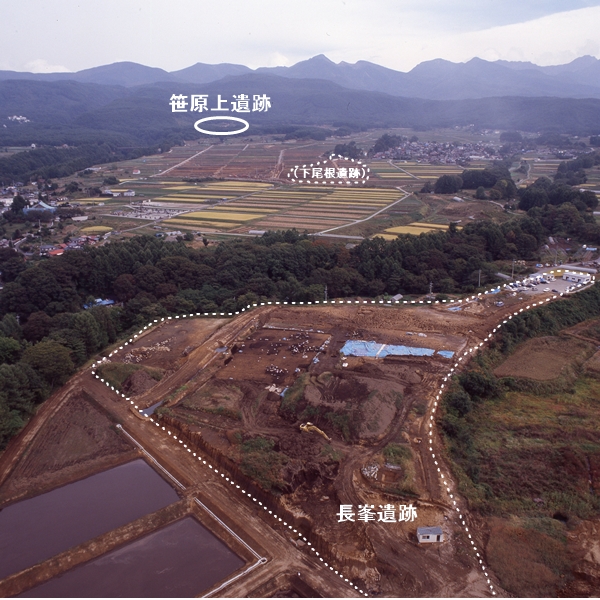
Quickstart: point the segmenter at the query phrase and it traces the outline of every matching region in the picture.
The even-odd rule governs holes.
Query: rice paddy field
[[[418,222],[414,222],[407,225],[394,227],[386,229],[382,234],[378,234],[379,237],[382,237],[387,240],[395,240],[399,234],[404,234],[419,235],[423,233],[439,231],[445,231],[448,229],[448,225],[442,224]]]
[[[423,219],[445,227],[452,216],[437,215],[447,203],[436,204],[432,198],[421,199],[409,194],[420,189],[424,181],[437,179],[441,174],[460,174],[463,168],[453,165],[434,165],[408,161],[370,161],[371,179],[366,186],[347,188],[339,186],[321,189],[311,185],[288,185],[287,172],[296,165],[310,165],[331,154],[336,144],[354,141],[359,148],[368,150],[382,133],[409,134],[409,130],[358,132],[348,137],[323,141],[305,140],[276,140],[263,136],[255,139],[191,141],[164,153],[102,166],[85,180],[86,185],[101,185],[104,178],[113,174],[121,183],[110,188],[135,190],[135,198],[103,198],[105,206],[89,206],[88,210],[100,220],[99,225],[110,225],[116,230],[136,230],[131,234],[152,233],[156,228],[219,234],[247,234],[253,230],[279,230],[293,228],[311,233],[332,231],[336,235],[367,237],[377,234],[396,237],[395,227],[412,227]],[[81,199],[82,204],[95,204],[98,199]],[[446,136],[456,139],[460,132],[448,131]],[[483,162],[472,167],[483,168],[487,164]],[[445,132],[436,131],[435,139]]]
[[[386,182],[399,183],[413,182],[418,180],[418,177],[408,172],[404,167],[404,163],[398,164],[385,161],[373,161],[368,164],[372,172],[376,177]]]
[[[558,166],[561,161],[557,159],[550,159],[534,158],[532,161],[529,157],[525,157],[528,161],[530,165],[529,179],[528,180],[532,182],[536,179],[543,176],[553,179]]]
[[[301,231],[315,232],[346,225],[355,221],[364,219],[402,199],[404,195],[400,190],[386,190],[370,188],[362,189],[321,189],[310,186],[293,186],[274,189],[259,189],[251,193],[225,203],[181,215],[163,222],[163,224],[181,228],[197,229],[201,227],[240,233],[246,233],[250,230],[287,229],[294,227]]]
[[[415,178],[421,180],[435,180],[443,175],[460,175],[465,168],[458,165],[436,165],[412,162],[407,162],[405,163],[398,163],[401,168]],[[470,166],[470,168],[481,168],[483,167],[478,167]]]
[[[586,169],[587,181],[585,184],[581,184],[579,187],[584,188],[582,189],[592,190],[600,194],[600,167],[597,166],[587,170]]]
[[[173,185],[167,182],[162,182],[160,189],[161,194],[152,196],[152,202],[181,204],[184,206],[192,204],[203,204],[211,201],[228,200],[241,196],[252,194],[260,190],[272,188],[272,184],[256,182],[219,181],[202,184]],[[139,189],[142,193],[146,192],[146,195],[150,196],[143,187],[134,186],[134,189]]]

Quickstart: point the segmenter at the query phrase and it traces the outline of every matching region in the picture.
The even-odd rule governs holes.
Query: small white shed
[[[425,543],[442,542],[445,540],[443,531],[441,527],[418,527],[417,530],[417,535],[419,543]]]

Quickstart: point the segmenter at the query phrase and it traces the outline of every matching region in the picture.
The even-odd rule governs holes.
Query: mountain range
[[[252,129],[245,135],[280,134],[302,137],[325,135],[340,127],[347,133],[366,128],[408,127],[417,130],[445,127],[472,126],[477,129],[495,129],[578,134],[582,136],[600,133],[600,60],[585,56],[565,65],[540,67],[532,63],[474,60],[460,64],[439,60],[422,63],[406,74],[363,61],[337,64],[320,55],[292,66],[254,69],[234,64],[207,65],[200,63],[174,73],[129,62],[116,63],[72,73],[35,74],[0,71],[0,146],[83,144],[109,142],[121,148],[145,146],[167,146],[201,136],[194,128],[199,112],[174,112],[169,102],[173,95],[207,94],[212,110],[218,94],[230,102],[236,94],[268,95],[273,107],[267,111],[238,115],[248,119]],[[210,116],[235,113],[209,112]]]
[[[435,100],[458,100],[507,96],[575,98],[600,98],[600,60],[590,56],[583,56],[567,64],[552,66],[539,66],[529,62],[491,61],[476,58],[464,63],[454,63],[441,58],[421,63],[408,72],[397,71],[366,61],[335,63],[322,54],[288,67],[261,67],[253,70],[243,65],[224,63],[212,65],[199,62],[187,68],[171,72],[131,62],[121,62],[68,73],[30,73],[11,71],[0,71],[0,80],[32,80],[42,82],[70,81],[115,86],[132,87],[159,83],[184,84],[207,84],[228,77],[247,75],[272,75],[289,79],[325,80],[349,89],[383,93],[402,97]]]

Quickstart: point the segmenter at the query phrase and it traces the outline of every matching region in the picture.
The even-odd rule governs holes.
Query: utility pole
[[[324,300],[327,301],[328,299],[328,290],[327,285],[325,285],[324,294]]]
[[[515,260],[513,257],[512,262],[512,268],[511,277],[514,281],[514,268]]]
[[[432,295],[432,290],[433,284],[431,281],[429,284],[429,295]]]
[[[478,288],[481,287],[481,269],[479,269],[478,280]]]

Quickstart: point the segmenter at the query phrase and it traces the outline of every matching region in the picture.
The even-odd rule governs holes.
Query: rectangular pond
[[[21,597],[192,597],[209,588],[243,566],[244,561],[193,517],[185,517],[127,545],[112,551],[24,593]]]
[[[0,510],[0,579],[38,563],[81,543],[128,523],[177,501],[179,497],[173,488],[141,458],[6,507]]]

